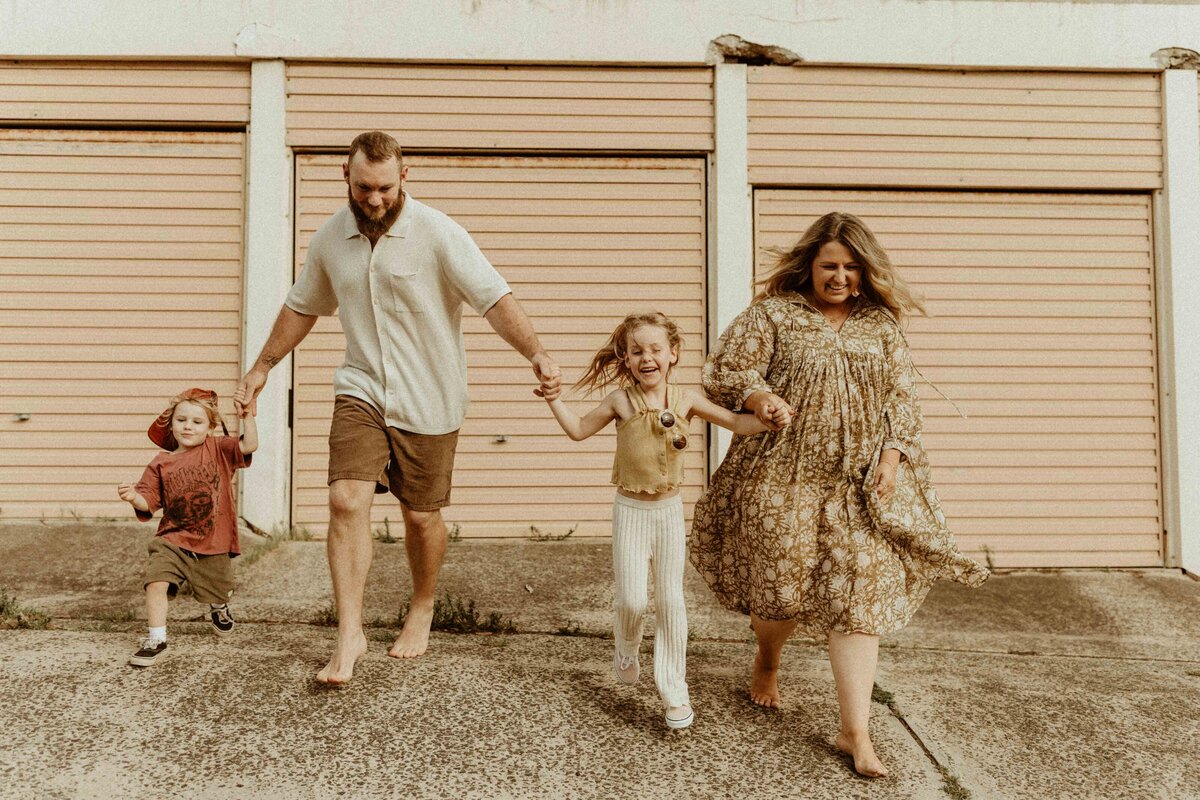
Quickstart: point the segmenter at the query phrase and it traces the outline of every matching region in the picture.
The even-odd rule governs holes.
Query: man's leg
[[[373,547],[370,531],[370,511],[374,495],[375,482],[343,479],[333,481],[329,488],[330,520],[327,543],[327,552],[338,619],[338,636],[334,651],[328,663],[316,676],[317,682],[342,685],[351,679],[356,661],[368,648],[362,625],[363,599],[367,575],[371,564]]]
[[[447,547],[447,530],[440,511],[418,511],[402,506],[405,529],[405,545],[413,582],[413,590],[408,614],[401,632],[387,654],[397,658],[414,658],[423,654],[427,649],[434,608],[437,581]]]

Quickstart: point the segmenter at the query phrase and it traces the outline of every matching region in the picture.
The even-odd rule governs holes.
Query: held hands
[[[257,391],[252,395],[246,383],[246,379],[244,377],[243,380],[238,386],[233,396],[235,408],[238,418],[246,419],[248,412],[251,417],[256,417],[256,397]],[[261,383],[258,389],[261,390]]]
[[[561,393],[561,370],[551,357],[544,352],[537,352],[531,359],[534,374],[538,379],[540,384],[538,388],[533,390],[534,394],[548,401],[558,398]]]
[[[758,391],[748,397],[743,406],[753,412],[759,421],[773,431],[778,431],[790,424],[794,415],[794,411],[789,404],[780,397],[770,392]]]
[[[242,378],[233,396],[236,415],[240,418],[245,418],[248,413],[255,416],[257,412],[256,399],[267,381],[267,374],[253,367]]]

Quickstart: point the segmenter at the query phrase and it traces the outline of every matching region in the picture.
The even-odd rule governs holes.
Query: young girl
[[[655,682],[666,708],[665,718],[668,728],[687,728],[694,719],[685,678],[687,626],[683,592],[686,536],[680,487],[683,482],[683,460],[688,444],[687,425],[694,415],[739,434],[751,435],[768,429],[753,416],[738,414],[718,406],[695,392],[682,390],[669,382],[670,370],[677,361],[682,340],[676,324],[659,312],[628,315],[593,357],[589,368],[574,388],[586,387],[589,392],[615,383],[619,386],[581,419],[558,398],[546,400],[557,421],[572,440],[581,442],[617,420],[617,448],[611,481],[618,486],[613,508],[613,561],[616,586],[614,671],[618,680],[631,685],[639,678],[638,651],[647,601],[647,574],[653,566],[656,596]],[[772,423],[782,426],[790,421],[786,407],[771,415]]]
[[[149,439],[165,450],[154,457],[137,484],[119,484],[117,494],[134,508],[138,520],[148,521],[159,507],[164,512],[156,535],[149,545],[144,587],[149,628],[148,636],[129,661],[132,666],[150,667],[167,648],[166,622],[168,604],[184,581],[189,583],[196,601],[209,603],[209,619],[218,634],[228,633],[235,624],[226,603],[234,588],[230,558],[240,553],[232,486],[233,470],[247,466],[258,443],[254,416],[244,415],[242,435],[238,438],[230,437],[217,410],[217,394],[211,390],[191,389],[175,397],[148,429]],[[219,422],[226,436],[210,436]]]

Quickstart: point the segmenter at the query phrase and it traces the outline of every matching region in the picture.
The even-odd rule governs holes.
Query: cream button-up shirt
[[[462,304],[466,302],[482,315],[512,290],[462,227],[444,214],[406,195],[403,210],[389,231],[373,247],[359,229],[348,205],[337,212],[313,235],[302,272],[284,302],[300,314],[327,316],[337,312],[346,338],[345,360],[334,375],[335,394],[355,396],[379,408],[389,426],[424,434],[443,434],[460,428],[468,406],[465,347],[461,327]]]

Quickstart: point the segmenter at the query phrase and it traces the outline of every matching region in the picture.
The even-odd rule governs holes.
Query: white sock
[[[156,641],[167,642],[167,628],[165,625],[160,627],[149,627],[148,639],[149,638]]]

